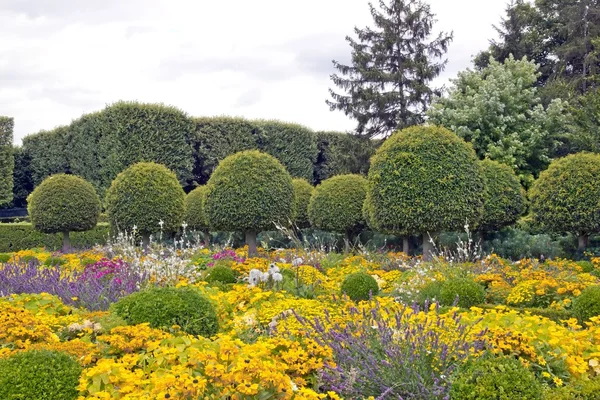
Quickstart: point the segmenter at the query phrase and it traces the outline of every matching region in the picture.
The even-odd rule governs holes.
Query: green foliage
[[[82,369],[78,363],[67,354],[54,351],[34,351],[21,352],[5,359],[0,359],[0,398],[4,399],[69,400],[75,400],[78,395],[77,385]]]
[[[50,131],[42,131],[36,134],[27,136],[23,138],[23,147],[24,151],[30,158],[31,177],[35,186],[39,185],[43,180],[52,175],[69,172],[66,148],[68,127],[63,126]]]
[[[60,174],[47,177],[31,194],[28,199],[28,209],[33,228],[45,233],[52,233],[90,230],[97,225],[101,207],[100,201],[96,192],[92,185],[81,178],[73,175]]]
[[[583,291],[578,297],[573,300],[572,309],[574,314],[580,321],[584,322],[592,318],[600,315],[600,286],[592,286],[583,290]]]
[[[228,231],[252,231],[256,232],[272,229],[275,223],[287,224],[291,217],[294,197],[292,179],[281,163],[272,156],[253,150],[241,152],[226,158],[222,161],[212,175],[208,183],[209,189],[205,205],[205,213],[210,226],[214,229]]]
[[[317,160],[314,167],[314,180],[317,184],[336,175],[351,174],[355,174],[366,175],[368,172],[370,160],[374,153],[379,141],[341,132],[316,132],[318,151],[319,149]]]
[[[458,306],[462,308],[468,308],[485,302],[485,290],[481,285],[469,278],[452,278],[443,282],[440,288],[439,299],[441,305],[449,306],[453,305],[458,295]]]
[[[208,228],[208,223],[206,217],[204,208],[208,189],[206,185],[204,185],[196,188],[186,195],[184,204],[185,212],[183,219],[188,225],[190,229],[197,230],[204,230]]]
[[[189,334],[210,337],[218,332],[218,319],[213,305],[195,289],[190,287],[179,288],[163,287],[155,287],[150,289],[134,293],[121,299],[113,305],[115,312],[129,324],[149,323],[152,328],[169,329],[174,325],[180,326],[183,331]]]
[[[595,378],[577,380],[568,383],[569,384],[559,388],[548,389],[544,398],[550,400],[600,400],[600,377],[593,377]]]
[[[43,265],[48,266],[59,266],[63,265],[67,263],[67,260],[63,258],[56,256],[50,256],[44,261]]]
[[[339,110],[357,121],[357,133],[370,138],[389,134],[395,130],[422,123],[424,119],[424,112],[436,90],[430,87],[430,83],[442,72],[446,62],[442,59],[452,39],[452,34],[441,32],[433,36],[435,17],[427,3],[401,0],[394,0],[388,5],[382,1],[379,7],[369,4],[371,14],[374,20],[374,26],[361,29],[355,28],[357,39],[346,37],[352,52],[351,65],[344,65],[334,60],[333,64],[338,73],[330,76],[334,84],[345,93],[339,94],[330,89],[332,100],[326,101],[331,110]]]
[[[106,208],[112,226],[117,229],[131,231],[135,225],[142,235],[148,235],[159,230],[159,220],[164,222],[163,231],[168,232],[177,231],[183,220],[185,194],[174,173],[162,165],[154,163],[138,163],[128,168],[117,176],[108,190],[106,196]]]
[[[13,199],[13,174],[14,170],[13,139],[14,119],[12,118],[0,116],[0,205],[9,204]]]
[[[11,258],[12,257],[10,253],[0,253],[0,264],[3,263],[7,263]]]
[[[580,151],[589,151],[597,153],[600,152],[600,89],[593,89],[586,94],[577,98],[570,107],[570,111],[573,115],[572,122],[572,146]]]
[[[308,211],[310,220],[313,226],[323,230],[342,233],[348,233],[356,230],[365,224],[362,210],[365,199],[367,182],[365,178],[359,175],[351,175],[345,175],[335,176],[324,181],[316,188],[310,201]]]
[[[236,282],[237,280],[233,271],[230,267],[223,265],[216,265],[207,271],[206,279],[205,277],[206,282],[210,283],[214,283],[218,282],[224,284],[231,284]]]
[[[482,218],[478,226],[481,231],[496,231],[506,226],[514,224],[518,220],[525,208],[525,195],[518,178],[510,167],[495,161],[486,159],[481,162],[486,183],[484,207]]]
[[[379,292],[379,288],[376,280],[371,276],[365,273],[359,272],[347,276],[342,284],[341,291],[342,294],[346,294],[350,299],[357,302],[363,300],[369,300],[371,296],[376,296]]]
[[[28,223],[0,223],[0,252],[14,252],[34,248],[40,248],[44,247],[49,250],[57,250],[62,248],[62,234],[46,234],[33,229],[32,224]],[[99,224],[92,229],[85,232],[78,232],[70,234],[71,243],[72,247],[80,249],[91,248],[97,245],[101,245],[105,244],[110,234],[109,224]]]
[[[31,157],[29,153],[27,153],[23,147],[13,147],[14,157],[14,167],[13,180],[14,184],[13,189],[13,201],[12,206],[21,208],[25,208],[27,205],[27,198],[34,188],[31,166]]]
[[[554,258],[567,256],[563,247],[562,241],[547,234],[532,234],[524,230],[513,228],[506,228],[501,231],[496,233],[483,243],[484,252],[489,253],[494,253],[504,258],[516,261],[525,258],[540,258],[542,255],[547,258]]]
[[[543,229],[550,232],[569,232],[579,235],[587,235],[591,233],[600,232],[600,155],[589,153],[579,153],[560,159],[554,160],[547,170],[541,173],[540,177],[535,182],[530,191],[531,211],[535,222]]]
[[[422,305],[427,301],[431,302],[435,301],[439,301],[442,287],[442,281],[432,281],[420,290],[417,297],[417,302]]]
[[[542,400],[542,387],[533,374],[516,359],[511,357],[504,357],[482,356],[468,363],[459,369],[451,388],[450,395],[450,400],[487,400],[491,399],[504,400]]]
[[[466,220],[472,224],[479,221],[483,209],[485,184],[482,169],[471,146],[446,129],[432,126],[420,126],[406,129],[395,134],[383,143],[372,159],[367,194],[367,204],[369,211],[369,223],[379,231],[403,235],[419,233],[462,230]]]
[[[310,227],[310,223],[308,213],[308,209],[311,197],[314,191],[314,187],[304,179],[297,178],[292,180],[294,191],[293,209],[292,218],[294,225],[301,229]]]
[[[493,60],[482,71],[461,71],[449,90],[447,96],[438,98],[428,112],[429,122],[446,127],[471,144],[481,159],[488,158],[504,163],[514,169],[524,183],[528,185],[548,164],[558,135],[563,134],[568,121],[564,113],[565,104],[556,98],[545,110],[537,94],[537,90],[534,86],[538,76],[536,63],[525,60],[516,60],[511,56],[501,64]]]

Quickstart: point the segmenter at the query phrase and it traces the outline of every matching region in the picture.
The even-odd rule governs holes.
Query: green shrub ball
[[[462,230],[466,220],[473,226],[479,221],[483,211],[485,183],[482,168],[471,145],[466,143],[456,135],[445,128],[433,126],[415,126],[395,133],[383,143],[372,159],[368,177],[369,181],[366,210],[369,222],[374,228],[384,232],[405,235]]]
[[[162,165],[154,163],[138,163],[128,168],[119,174],[112,183],[106,194],[106,205],[109,219],[113,227],[119,230],[131,231],[135,225],[142,235],[148,235],[160,231],[159,220],[165,222],[162,229],[166,232],[174,232],[178,230],[183,220],[185,194],[174,173]]]
[[[113,307],[117,315],[122,318],[129,324],[149,323],[152,328],[168,329],[174,325],[180,326],[183,331],[189,334],[210,337],[218,332],[218,319],[213,305],[194,288],[153,288],[148,290],[135,293],[120,299]]]
[[[218,265],[208,270],[206,278],[206,282],[211,283],[215,283],[232,284],[236,282],[237,280],[233,271],[231,268],[223,265]]]
[[[352,274],[346,277],[341,288],[341,292],[346,295],[352,300],[356,302],[360,301],[369,300],[371,296],[376,296],[379,292],[379,288],[375,279],[370,275],[361,272]]]
[[[600,154],[584,153],[578,153],[553,161],[534,183],[530,191],[531,209],[534,221],[538,226],[546,231],[560,233],[568,232],[580,235],[587,235],[591,233],[600,232]]]
[[[101,210],[101,204],[98,196],[92,185],[78,176],[63,174],[47,177],[30,195],[28,199],[28,212],[34,229],[46,233],[69,232],[80,232],[90,230],[96,226]]]
[[[184,205],[185,211],[184,220],[190,229],[202,231],[208,229],[208,224],[204,210],[207,191],[207,186],[199,186],[186,195]]]
[[[600,315],[600,286],[592,286],[583,290],[581,294],[573,300],[572,308],[574,314],[580,321],[584,322],[592,318]]]
[[[541,400],[543,391],[542,387],[533,374],[516,359],[511,357],[500,357],[484,356],[469,362],[459,370],[451,386],[450,400],[487,400],[491,399],[500,400]]]
[[[525,206],[525,195],[519,179],[510,167],[499,162],[486,159],[481,162],[486,183],[484,209],[482,218],[478,226],[479,230],[487,232],[496,231],[506,226],[514,224],[523,213]]]
[[[291,221],[294,193],[292,179],[290,175],[279,161],[272,156],[255,150],[250,150],[237,153],[227,157],[220,162],[208,182],[209,189],[205,205],[206,216],[210,226],[216,230],[229,231],[259,232],[265,230],[273,229],[275,223],[287,225]]]
[[[18,353],[8,358],[0,360],[0,399],[71,400],[77,399],[78,395],[77,387],[82,368],[72,357],[64,353],[53,351],[29,351]]]
[[[309,203],[315,188],[306,180],[297,178],[292,181],[294,189],[294,196],[292,220],[295,226],[301,229],[310,227],[310,222],[308,212]]]
[[[439,301],[441,305],[448,306],[453,305],[458,295],[458,306],[462,308],[469,308],[485,302],[485,290],[481,285],[471,279],[465,278],[456,278],[444,281],[441,286],[439,296]]]
[[[324,181],[316,188],[310,201],[308,210],[310,221],[314,227],[327,231],[343,233],[347,233],[361,227],[365,222],[363,215],[363,207],[365,200],[367,182],[365,178],[359,175],[348,174],[344,175],[335,176]]]

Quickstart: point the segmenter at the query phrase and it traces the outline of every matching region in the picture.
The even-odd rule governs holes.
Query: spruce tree
[[[432,29],[435,19],[429,5],[420,0],[380,0],[378,9],[371,2],[369,5],[375,27],[355,28],[357,39],[345,37],[352,49],[352,58],[351,65],[346,65],[334,60],[333,64],[338,73],[331,75],[332,82],[346,93],[340,95],[330,88],[331,100],[326,101],[332,110],[340,110],[358,122],[356,133],[368,137],[382,136],[386,137],[396,130],[422,123],[424,119],[424,113],[428,107],[432,98],[438,91],[429,85],[443,70],[447,61],[442,59],[452,39],[452,33],[448,34],[443,32],[432,39]]]

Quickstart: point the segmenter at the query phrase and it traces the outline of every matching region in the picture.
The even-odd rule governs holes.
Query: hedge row
[[[10,203],[13,197],[13,176],[14,162],[12,140],[13,142],[13,137],[14,119],[0,116],[0,205],[5,205]]]
[[[0,252],[11,252],[40,247],[44,247],[50,250],[57,250],[62,248],[63,240],[61,234],[45,234],[35,230],[30,223],[0,223]],[[75,232],[71,234],[71,242],[74,248],[90,248],[97,244],[105,244],[109,234],[109,225],[105,223],[100,223],[94,229],[84,232]]]
[[[273,120],[247,120],[242,118],[224,117],[191,118],[180,110],[160,104],[147,104],[132,102],[117,102],[101,111],[85,115],[68,125],[24,137],[22,149],[16,150],[14,178],[14,206],[23,206],[28,193],[48,176],[58,173],[71,173],[83,177],[96,188],[101,198],[116,175],[130,165],[142,161],[151,161],[165,165],[175,172],[181,184],[189,191],[198,185],[206,183],[218,162],[227,156],[245,150],[260,150],[276,157],[288,170],[293,177],[305,179],[315,184],[335,175],[351,173],[366,174],[370,157],[374,153],[376,142],[337,132],[315,132],[301,125]]]

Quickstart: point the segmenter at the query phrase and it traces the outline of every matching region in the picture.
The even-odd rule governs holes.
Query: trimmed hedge
[[[184,207],[185,211],[183,220],[191,230],[200,230],[202,231],[208,229],[208,222],[206,218],[204,207],[205,207],[206,196],[208,192],[208,187],[204,185],[196,188],[186,195],[184,203]]]
[[[370,139],[341,132],[320,131],[316,133],[318,152],[317,160],[314,166],[314,182],[319,183],[336,175],[353,174],[367,175],[370,163],[370,159],[374,154],[377,147],[380,143],[379,141]]]
[[[25,151],[23,147],[18,147],[14,146],[14,167],[13,180],[14,184],[13,189],[13,201],[11,205],[18,208],[26,208],[28,195],[33,191],[34,187],[31,169],[31,155]]]
[[[68,153],[66,150],[66,137],[69,129],[66,125],[49,131],[42,131],[36,134],[27,136],[23,138],[23,149],[31,159],[30,165],[33,183],[36,187],[47,177],[54,174],[70,172],[67,159]]]
[[[28,223],[0,223],[0,253],[9,252],[14,252],[27,249],[44,247],[52,251],[62,249],[63,240],[61,234],[47,234],[34,230],[32,224]],[[105,244],[110,233],[109,224],[102,223],[97,225],[94,229],[84,232],[75,232],[70,235],[71,245],[75,248],[90,248],[98,244]]]
[[[311,226],[308,214],[308,208],[312,195],[314,191],[314,187],[304,179],[297,178],[293,180],[294,194],[293,211],[292,220],[295,226],[301,229],[307,228]]]
[[[13,140],[14,119],[12,118],[0,116],[0,205],[5,205],[10,203],[13,199],[13,173],[14,169]]]

